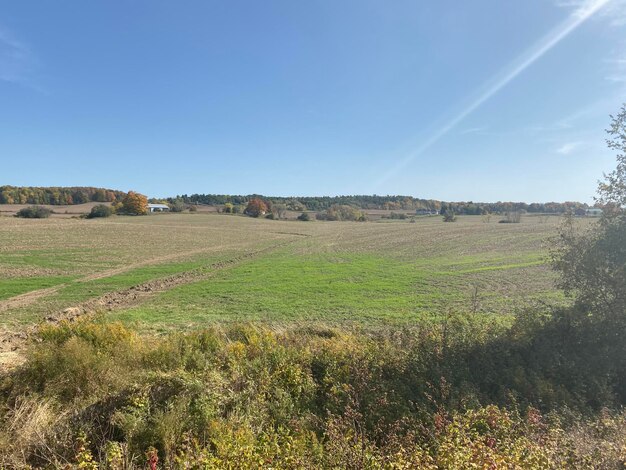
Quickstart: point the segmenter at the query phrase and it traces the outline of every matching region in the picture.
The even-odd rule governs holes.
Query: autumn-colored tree
[[[148,212],[148,202],[147,197],[139,193],[133,191],[129,191],[122,201],[122,208],[124,213],[134,215],[146,215]]]
[[[261,199],[255,198],[256,199],[251,199],[248,203],[244,213],[252,217],[258,217],[265,214],[268,210],[267,204]]]

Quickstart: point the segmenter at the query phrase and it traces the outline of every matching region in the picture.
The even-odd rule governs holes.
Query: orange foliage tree
[[[147,197],[139,193],[133,191],[129,191],[122,201],[122,209],[124,213],[135,215],[146,215],[148,212],[148,202]]]
[[[258,198],[254,198],[256,199],[251,199],[248,203],[244,213],[250,216],[254,217],[258,217],[265,214],[268,210],[267,204],[262,200]]]

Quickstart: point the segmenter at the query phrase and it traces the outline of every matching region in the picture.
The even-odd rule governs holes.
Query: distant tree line
[[[333,206],[348,205],[363,209],[412,210],[417,209],[440,210],[440,201],[420,199],[408,196],[390,196],[368,195],[340,196],[300,197],[272,197],[255,194],[249,195],[227,195],[199,194],[176,196],[182,198],[184,202],[193,204],[222,205],[229,203],[236,205],[246,205],[251,199],[260,199],[275,204],[284,204],[290,210],[299,211],[303,210],[320,211],[326,210]],[[169,198],[173,200],[177,198]]]
[[[67,205],[80,204],[88,202],[113,202],[124,198],[125,193],[121,191],[91,187],[28,187],[0,186],[0,204],[35,204],[58,205]]]
[[[481,215],[493,213],[503,214],[508,213],[520,213],[524,212],[533,213],[548,213],[552,214],[579,213],[583,214],[590,206],[585,203],[567,201],[562,203],[556,202],[538,203],[510,202],[480,203],[470,202],[441,202],[440,214],[444,215],[447,211],[451,211],[456,214],[471,215]]]
[[[484,203],[474,202],[447,202],[436,200],[415,198],[410,196],[390,196],[368,195],[305,197],[270,197],[256,194],[246,195],[185,194],[167,200],[171,203],[176,200],[181,200],[188,204],[203,204],[215,206],[246,206],[252,199],[260,199],[273,204],[284,204],[288,210],[299,211],[307,210],[314,211],[325,211],[335,206],[351,206],[361,210],[376,209],[399,211],[425,210],[437,212],[444,215],[448,210],[460,215],[479,215],[491,213],[509,213],[513,212],[546,213],[560,214],[586,210],[590,205],[578,202],[555,202],[539,203],[507,202]]]
[[[250,201],[257,199],[262,200],[271,207],[277,205],[286,209],[300,212],[305,210],[322,212],[338,206],[349,206],[362,210],[380,209],[394,211],[426,211],[437,212],[443,215],[447,212],[451,211],[458,215],[478,215],[494,213],[501,214],[516,212],[564,214],[565,213],[582,213],[589,208],[588,204],[577,202],[555,202],[539,203],[507,202],[484,203],[480,202],[447,202],[429,199],[422,199],[409,196],[352,195],[342,196],[300,197],[269,197],[256,194],[248,195],[186,194],[165,199],[150,199],[151,202],[168,203],[172,206],[181,207],[192,204],[202,204],[214,206],[237,207],[246,207]],[[0,204],[35,204],[68,205],[89,202],[108,202],[121,201],[125,196],[125,192],[91,187],[26,187],[0,186]]]

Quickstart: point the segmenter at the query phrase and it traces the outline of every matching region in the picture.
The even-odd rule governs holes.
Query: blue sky
[[[291,195],[400,194],[448,200],[591,201],[599,177],[614,167],[614,155],[603,145],[610,115],[626,100],[626,0],[424,1],[407,0],[213,1],[4,1],[0,0],[0,184],[43,186],[87,185],[139,191],[152,196],[199,193]]]

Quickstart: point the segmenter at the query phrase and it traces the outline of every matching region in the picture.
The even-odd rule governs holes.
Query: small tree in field
[[[185,205],[182,199],[180,198],[176,198],[173,202],[169,204],[170,210],[172,212],[183,212],[185,209]]]
[[[148,212],[148,202],[147,197],[139,193],[133,191],[129,191],[122,201],[122,211],[127,214],[134,215],[146,215]]]
[[[264,215],[268,210],[267,204],[262,200],[258,198],[250,200],[247,205],[244,213],[252,217],[258,217]]]
[[[286,204],[273,204],[272,207],[272,214],[273,212],[275,218],[278,219],[282,219],[284,218],[286,214],[287,208]]]
[[[443,217],[444,222],[455,222],[457,219],[456,215],[453,210],[449,209],[445,211]]]

